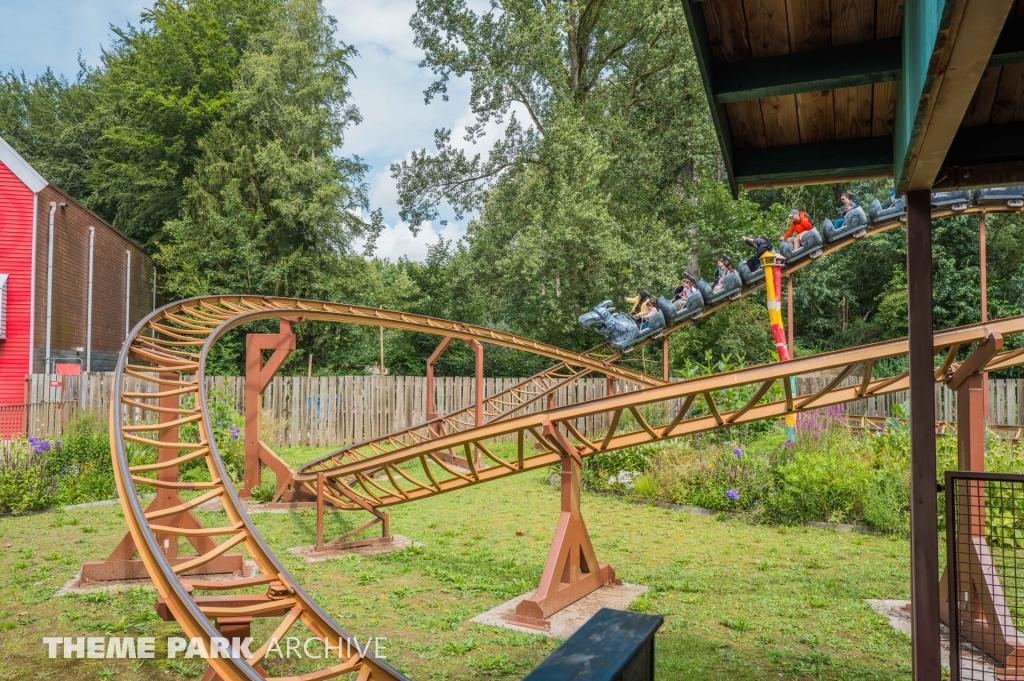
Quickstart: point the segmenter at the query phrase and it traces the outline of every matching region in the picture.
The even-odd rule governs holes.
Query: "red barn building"
[[[155,274],[151,260],[140,247],[43,178],[0,137],[0,406],[25,402],[25,377],[30,373],[62,371],[112,371],[127,331],[153,309]]]

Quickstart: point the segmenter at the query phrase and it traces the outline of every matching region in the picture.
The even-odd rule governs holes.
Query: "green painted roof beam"
[[[715,102],[726,103],[899,80],[902,56],[900,38],[894,38],[813,51],[796,53],[715,66]]]
[[[891,137],[874,137],[817,143],[754,149],[736,149],[734,153],[734,166],[737,182],[743,184],[781,182],[789,180],[805,180],[810,183],[816,178],[883,176],[891,172],[893,165],[893,141]]]
[[[778,96],[899,80],[901,76],[902,58],[900,38],[894,38],[809,52],[797,53],[714,66],[714,97],[716,102],[723,104]],[[989,66],[1003,66],[1024,63],[1024,19],[1014,19],[1007,22],[989,61]]]
[[[899,81],[902,69],[902,57],[899,37],[811,51],[722,64],[714,67],[715,102],[725,103],[853,86]],[[1024,62],[1024,19],[1009,19],[988,62],[989,67],[1005,67]]]

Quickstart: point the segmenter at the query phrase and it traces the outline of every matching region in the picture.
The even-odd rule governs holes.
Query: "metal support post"
[[[473,350],[475,357],[475,392],[474,396],[475,406],[474,422],[477,428],[484,424],[484,349],[482,344],[478,341],[470,339],[465,342]],[[440,415],[435,404],[435,386],[434,363],[446,350],[453,338],[449,336],[444,338],[427,360],[426,365],[426,417],[428,421],[438,419]],[[466,468],[468,463],[463,457],[459,457],[450,451],[446,460],[450,463]],[[442,422],[429,426],[432,432],[436,438],[445,434],[445,426]],[[482,455],[478,450],[474,458],[477,466],[482,465]]]
[[[84,583],[148,578],[148,572],[142,560],[132,557],[137,553],[136,545],[130,533],[126,534],[105,561],[83,562],[81,572],[81,579]],[[157,471],[157,480],[169,486],[156,488],[156,496],[146,509],[148,513],[185,504],[174,485],[178,483],[178,466],[171,466]],[[191,574],[208,574],[241,573],[243,569],[243,556],[239,552],[220,556],[195,569]],[[179,457],[178,425],[159,430],[159,441],[168,445],[158,448],[158,463],[171,461]],[[193,556],[178,556],[178,535],[166,534],[156,534],[156,540],[162,549],[165,559],[172,565],[192,560]],[[159,413],[158,422],[162,424],[172,422],[180,418],[180,396],[175,394],[159,398],[159,407],[168,411]],[[190,510],[167,517],[161,524],[187,530],[199,530],[202,526]],[[208,535],[182,533],[200,555],[216,550],[217,544]],[[165,372],[160,374],[160,380],[172,382],[182,380],[178,372]],[[117,404],[112,404],[112,409],[119,408]]]
[[[982,211],[979,215],[979,254],[980,276],[980,322],[984,323],[988,321],[987,298],[987,248],[986,225],[986,213]],[[983,411],[985,424],[992,423],[991,414],[988,376],[987,372],[982,374],[982,385],[984,404]]]
[[[323,472],[317,474],[316,522],[316,545],[317,549],[321,549],[324,544],[324,504],[325,476]]]
[[[765,285],[767,306],[769,314],[770,328],[777,350],[779,362],[788,362],[791,358],[785,339],[785,331],[782,327],[781,306],[782,280],[782,268],[786,259],[770,251],[761,256],[762,267],[765,273]],[[796,438],[796,417],[794,413],[790,413],[785,416],[787,440],[793,442]],[[790,376],[790,392],[795,392],[795,380]]]
[[[546,630],[550,628],[550,616],[605,585],[621,585],[621,580],[616,579],[614,570],[607,564],[598,562],[581,513],[580,504],[580,473],[582,458],[578,451],[550,421],[544,420],[544,437],[561,455],[561,513],[538,588],[534,596],[520,602],[509,621],[520,625]]]
[[[290,489],[293,484],[293,471],[272,449],[261,440],[262,430],[262,396],[274,375],[297,344],[291,323],[301,319],[281,319],[278,334],[247,334],[246,340],[245,429],[245,461],[244,465],[245,485],[238,493],[240,498],[249,498],[252,488],[261,485],[262,465],[266,465],[274,471],[276,480],[276,493],[272,501],[299,502],[313,502],[312,495],[300,488]],[[263,354],[265,350],[271,350],[272,354],[264,364]]]
[[[793,291],[793,275],[787,275],[787,312],[788,350],[791,359],[795,358],[794,331]]]
[[[662,341],[662,379],[667,382],[669,379],[669,336],[664,334]]]
[[[939,591],[934,386],[935,379],[932,304],[932,259],[930,191],[912,191],[907,193],[907,260],[909,335],[909,383],[911,426],[911,518],[912,672],[914,681],[939,681],[941,677],[939,609]]]

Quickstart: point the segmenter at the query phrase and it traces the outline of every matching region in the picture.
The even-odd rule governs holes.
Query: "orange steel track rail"
[[[873,377],[872,368],[880,361],[908,355],[908,341],[900,339],[803,358],[781,365],[760,366],[584,402],[570,406],[529,415],[438,438],[326,470],[311,471],[308,464],[294,478],[315,493],[317,476],[323,475],[325,498],[340,509],[377,508],[408,502],[521,472],[557,464],[560,460],[559,449],[544,430],[559,429],[583,457],[612,450],[818,408],[906,389],[909,382],[907,371],[889,377]],[[1004,336],[1024,332],[1024,316],[935,333],[935,353],[942,356],[934,374],[940,382],[955,365],[956,353],[996,332]],[[483,451],[487,467],[458,471],[438,459],[439,453],[458,449]],[[789,379],[825,370],[837,371],[836,377],[824,388],[794,395]],[[748,386],[753,394],[739,409],[723,410],[715,400],[716,391]],[[604,415],[612,426],[602,438],[587,439],[574,424],[577,419]],[[997,353],[984,367],[986,372],[1024,364],[1024,348]],[[488,439],[512,435],[518,442],[515,458],[504,459],[487,446]],[[661,423],[649,423],[641,412],[642,407],[678,400],[680,407],[666,413]],[[619,432],[627,413],[636,426],[626,432]],[[703,405],[705,414],[687,417],[693,405]],[[839,387],[847,377],[860,377],[855,386]],[[771,390],[780,385],[782,398],[772,399]]]
[[[385,451],[393,451],[434,439],[439,435],[466,431],[475,427],[474,407],[468,407],[441,416],[426,423],[410,427],[344,447],[306,464],[302,470],[307,473],[327,470],[373,457]],[[511,418],[539,400],[593,372],[589,369],[580,365],[572,366],[561,362],[506,390],[485,399],[483,406],[484,420],[488,423]],[[582,355],[604,362],[613,362],[654,340],[666,337],[699,319],[763,288],[764,279],[751,285],[745,285],[736,295],[704,308],[699,317],[688,318],[654,336],[648,337],[625,351],[618,351],[606,343],[589,350]],[[831,254],[846,246],[905,224],[905,213],[864,227],[866,232],[860,236],[849,235],[831,244],[823,245],[821,257]],[[987,212],[1021,212],[1022,209],[998,205],[975,206],[970,204],[964,209],[955,211],[949,208],[932,210],[933,218]],[[786,267],[784,274],[788,275],[814,262],[818,258],[805,257]],[[664,385],[664,381],[650,376],[650,383]]]
[[[489,329],[421,316],[356,306],[287,299],[235,296],[197,298],[172,304],[151,313],[133,329],[118,358],[111,404],[111,441],[116,484],[135,547],[164,604],[189,637],[201,638],[209,651],[213,640],[221,638],[210,621],[254,617],[281,617],[273,637],[279,640],[300,623],[339,654],[339,663],[324,670],[286,678],[295,681],[313,681],[355,674],[356,681],[377,681],[406,678],[373,655],[359,655],[359,645],[307,595],[263,542],[232,489],[214,440],[208,416],[208,397],[204,383],[207,354],[215,340],[236,325],[259,319],[284,317],[374,325],[492,343],[548,357],[580,371],[594,371],[642,385],[659,385],[663,382],[598,359]],[[258,567],[259,576],[227,582],[200,581],[188,574],[223,556],[228,550],[245,548]],[[259,663],[269,651],[269,642],[248,659],[212,657],[209,664],[220,678],[230,681],[267,678]],[[209,500],[221,500],[228,518],[223,527],[204,528],[177,522],[182,516]],[[187,494],[178,505],[148,511],[141,506],[135,491],[137,486]],[[176,540],[203,538],[207,551],[194,558],[176,562],[167,559],[164,541]],[[211,476],[210,482],[180,482],[174,474],[184,462],[203,460]],[[193,598],[193,590],[230,592],[265,585],[265,596],[233,593]],[[140,454],[160,454],[156,463],[131,465],[128,453],[130,444],[134,459]],[[156,424],[127,418],[133,410],[158,417]],[[141,380],[144,388],[129,393],[124,386],[128,375]],[[198,426],[198,438],[192,441],[180,439],[190,423]],[[220,536],[220,543],[205,543]]]

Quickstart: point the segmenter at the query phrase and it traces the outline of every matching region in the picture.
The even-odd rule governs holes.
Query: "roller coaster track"
[[[210,657],[209,664],[223,679],[256,681],[268,677],[260,665],[269,651],[270,640],[280,640],[300,623],[337,653],[338,665],[298,676],[276,677],[296,681],[311,681],[355,675],[356,681],[379,681],[406,677],[370,654],[358,654],[359,646],[297,583],[261,538],[231,486],[208,419],[209,396],[204,385],[206,361],[214,341],[243,322],[284,317],[379,326],[497,344],[550,358],[582,373],[596,372],[648,387],[641,390],[526,416],[501,419],[470,430],[454,432],[295,478],[313,490],[318,479],[326,481],[325,496],[339,508],[377,508],[419,499],[559,462],[558,450],[576,439],[580,456],[760,420],[907,388],[907,373],[875,379],[871,370],[877,361],[907,354],[907,340],[893,341],[667,385],[644,374],[610,364],[617,355],[596,351],[579,354],[485,328],[414,315],[348,305],[276,298],[224,296],[185,300],[157,310],[136,325],[119,355],[111,404],[111,441],[116,484],[132,538],[161,597],[187,636],[202,639],[209,651],[220,637],[211,619],[252,616],[281,618],[269,640],[250,657]],[[934,352],[946,355],[934,374],[940,381],[954,365],[958,350],[998,332],[1007,335],[1024,331],[1024,316],[937,333]],[[205,582],[186,575],[232,550],[244,548],[257,566],[257,576],[228,582]],[[180,527],[173,520],[213,499],[221,502],[228,518],[222,527]],[[172,565],[160,547],[179,539],[222,537],[222,541],[203,554]],[[789,377],[831,369],[839,372],[829,386],[810,394],[792,394]],[[136,486],[186,494],[179,505],[146,512],[136,494]],[[477,467],[470,456],[466,473],[446,465],[437,455],[456,448],[481,450],[489,465]],[[600,441],[585,438],[574,423],[578,418],[607,415],[610,428]],[[714,398],[717,391],[746,386],[754,392],[740,408],[722,410]],[[212,480],[180,482],[176,473],[183,463],[203,460]],[[504,459],[487,448],[489,438],[514,435],[518,442],[515,459]],[[644,406],[681,401],[672,418],[653,424],[641,412]],[[1024,363],[1024,350],[1010,350],[993,357],[984,368],[988,372]],[[157,416],[156,424],[129,420],[129,413],[136,410]],[[138,379],[151,390],[127,391],[126,377]],[[259,598],[234,591],[265,586],[267,594]],[[195,590],[233,592],[219,598],[194,596]],[[859,371],[862,378],[858,386],[843,387],[839,384]],[[708,413],[687,417],[698,399]],[[131,463],[154,453],[156,463]],[[772,399],[774,386],[781,386],[783,399]],[[425,482],[408,470],[420,466]],[[829,253],[847,244],[842,241],[823,250]],[[883,231],[897,224],[873,227],[868,233]],[[760,286],[750,286],[740,293],[747,296]],[[619,433],[632,420],[636,428]],[[195,424],[197,437],[185,436]]]
[[[203,639],[208,649],[218,635],[210,619],[236,617],[283,617],[272,638],[280,640],[299,622],[338,653],[340,663],[320,671],[286,678],[292,681],[315,681],[355,673],[357,681],[376,681],[406,678],[373,655],[359,655],[353,640],[307,595],[268,548],[239,503],[220,458],[207,416],[209,399],[204,384],[206,359],[214,341],[232,328],[252,320],[287,317],[380,326],[488,342],[554,359],[575,370],[600,373],[647,386],[663,383],[634,371],[614,366],[594,354],[580,355],[513,335],[439,319],[356,306],[276,298],[227,296],[192,299],[175,303],[153,312],[133,329],[119,356],[111,405],[111,438],[116,484],[133,540],[147,571],[168,608],[188,636]],[[183,576],[234,549],[245,548],[258,567],[259,576],[228,582],[199,581]],[[210,658],[209,663],[224,680],[266,679],[259,665],[269,651],[269,642],[248,659]],[[174,520],[211,500],[220,500],[228,516],[223,527],[203,528],[180,525]],[[224,538],[204,553],[176,564],[168,560],[160,546],[178,538],[197,539]],[[197,495],[168,508],[145,511],[135,493],[136,486]],[[205,462],[212,480],[206,482],[181,482],[177,474],[182,464],[199,460]],[[192,598],[193,590],[229,591],[260,586],[268,588],[263,598],[234,594],[218,597]],[[125,388],[127,376],[140,380],[142,389],[129,391]],[[158,418],[130,420],[127,415],[134,409]],[[132,465],[132,461],[156,452],[157,462]],[[181,439],[193,424],[197,427],[197,438]]]
[[[479,427],[316,473],[326,479],[325,498],[342,509],[378,508],[407,502],[558,463],[561,449],[555,441],[572,442],[582,457],[618,449],[814,409],[907,389],[910,380],[906,371],[893,376],[874,378],[871,370],[878,362],[908,355],[908,340],[900,339],[769,365],[750,368],[594,400]],[[1024,333],[1024,316],[935,333],[935,354],[944,356],[934,374],[939,382],[956,366],[956,353],[996,332],[1004,335]],[[439,457],[444,451],[461,449],[468,453],[475,448],[486,457],[487,467],[476,467],[468,457],[469,471],[463,472],[448,465]],[[794,393],[790,379],[824,371],[836,374],[824,388],[801,394]],[[603,438],[591,440],[582,434],[575,421],[603,415],[611,426]],[[993,371],[1024,364],[1024,349],[1013,349],[994,356],[982,370]],[[725,410],[715,392],[747,387],[751,395],[742,406]],[[488,447],[487,440],[512,436],[517,442],[515,458],[504,458]],[[676,402],[678,407],[665,411],[660,423],[652,423],[641,413],[644,406]],[[315,492],[318,475],[301,473],[295,479]],[[842,386],[846,379],[860,376],[856,386]],[[689,416],[695,405],[703,407],[697,415]],[[630,421],[628,432],[617,432]]]
[[[310,475],[374,457],[388,451],[394,451],[432,440],[441,435],[463,432],[475,428],[474,407],[467,407],[441,416],[425,423],[405,428],[382,436],[346,446],[303,465],[299,472]],[[592,372],[586,367],[561,362],[506,390],[485,399],[483,406],[485,424],[510,418],[557,390]],[[655,336],[644,339],[625,351],[619,351],[607,344],[600,345],[582,354],[606,363],[618,361],[626,354],[656,339],[673,333],[741,298],[748,296],[763,288],[763,280],[745,286],[733,296],[704,308],[700,316],[685,319]],[[823,245],[821,255],[816,258],[805,257],[786,267],[787,275],[864,238],[870,237],[903,225],[905,221],[905,213],[866,226],[864,233],[858,236],[849,235],[832,243]],[[933,210],[933,218],[984,212],[1020,212],[1021,208],[998,205],[981,206],[967,202],[966,206],[957,210],[947,207]],[[650,378],[649,384],[665,384],[660,379]]]

